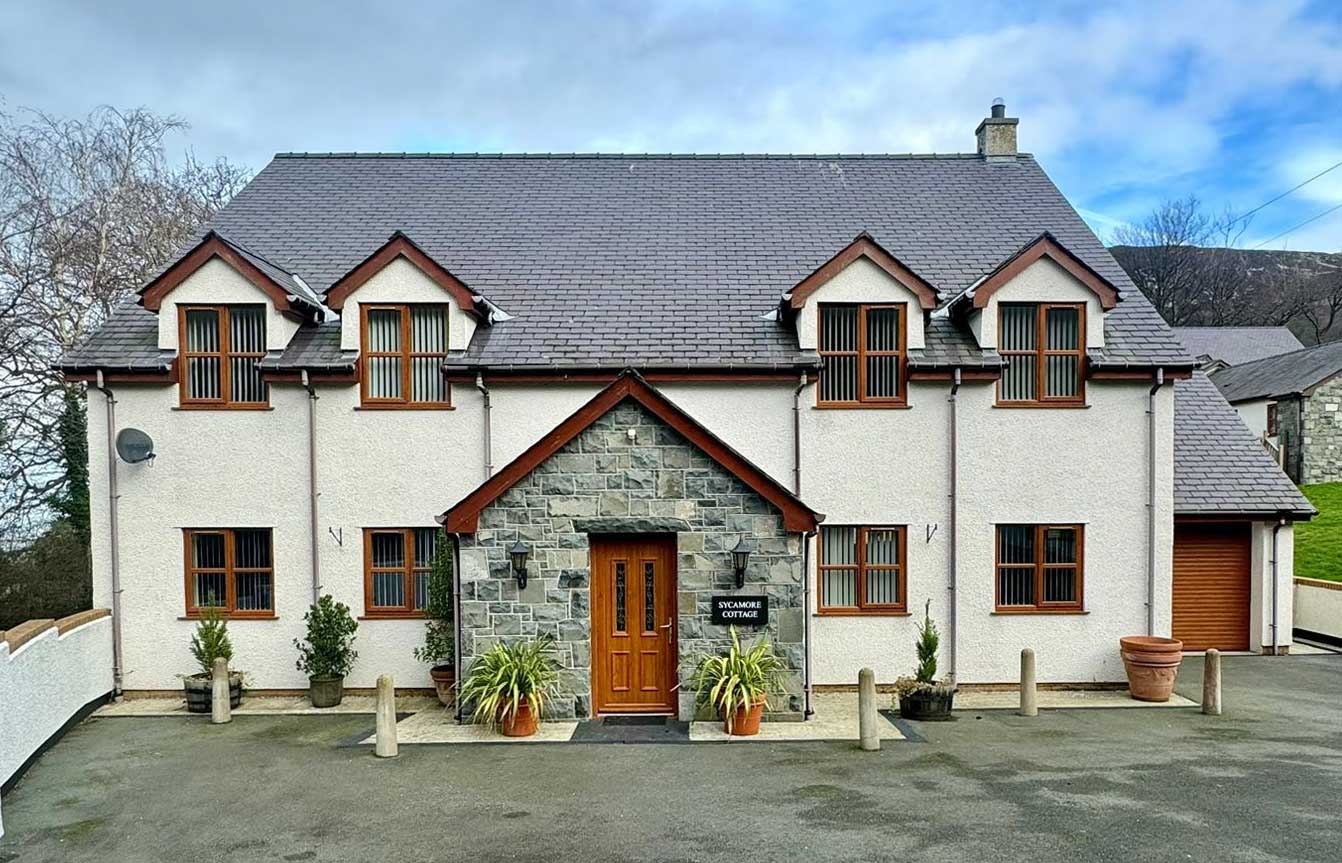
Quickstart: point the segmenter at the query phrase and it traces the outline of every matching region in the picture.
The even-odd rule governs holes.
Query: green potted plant
[[[777,689],[778,678],[784,667],[783,661],[775,652],[771,643],[763,636],[748,648],[743,648],[736,630],[734,626],[730,630],[731,644],[726,655],[703,654],[698,660],[693,678],[698,703],[716,710],[723,719],[726,732],[737,737],[757,735],[768,694]]]
[[[954,694],[957,689],[951,679],[936,680],[937,664],[936,656],[939,645],[939,631],[930,618],[930,599],[925,606],[925,619],[919,630],[919,637],[915,646],[919,662],[914,677],[901,677],[896,680],[896,700],[901,717],[920,720],[950,720]]]
[[[453,559],[446,531],[440,531],[427,584],[428,601],[425,609],[426,625],[423,645],[412,652],[416,660],[431,664],[430,674],[435,686],[439,700],[445,706],[452,705],[455,682],[455,666],[454,611],[452,598],[453,578]]]
[[[353,648],[357,626],[346,605],[337,602],[329,595],[323,595],[309,609],[304,617],[308,629],[305,640],[294,639],[294,644],[300,655],[295,666],[309,678],[310,687],[309,692],[312,705],[319,708],[339,705],[343,696],[343,679],[350,671],[358,655]]]
[[[216,608],[207,608],[202,611],[201,618],[191,638],[190,651],[201,671],[183,678],[183,682],[188,712],[197,713],[210,713],[212,709],[212,670],[215,659],[222,658],[231,663],[233,652],[227,629],[227,622]],[[230,707],[235,708],[240,705],[244,675],[231,669],[229,675]]]
[[[523,737],[533,735],[543,715],[545,706],[559,684],[558,665],[553,656],[553,637],[543,636],[535,640],[497,644],[473,661],[460,687],[459,696],[465,703],[474,703],[473,717],[476,722],[493,725],[510,737]]]

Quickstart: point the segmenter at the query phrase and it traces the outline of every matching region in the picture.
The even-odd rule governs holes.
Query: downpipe
[[[814,714],[812,702],[813,689],[812,666],[812,632],[811,623],[812,579],[810,575],[809,556],[810,541],[815,535],[815,531],[799,534],[802,547],[802,566],[804,582],[803,595],[804,630],[803,660],[804,670],[804,705],[803,720],[810,720]]]
[[[493,474],[491,428],[492,424],[491,417],[491,392],[485,384],[481,373],[477,373],[475,385],[482,396],[483,402],[482,412],[483,416],[484,478],[489,479]]]
[[[462,667],[461,618],[461,576],[460,553],[460,534],[449,534],[453,543],[453,555],[454,559],[453,576],[453,604],[454,672],[456,685],[459,689],[463,671]],[[454,700],[455,710],[455,719],[458,724],[462,722],[464,707],[460,698],[455,696]]]
[[[1155,407],[1155,396],[1165,383],[1163,368],[1156,368],[1153,383],[1148,394],[1147,416],[1148,420],[1148,516],[1147,549],[1148,554],[1147,569],[1147,636],[1155,636],[1156,550],[1155,546],[1157,529],[1156,517],[1157,451],[1157,438]]]
[[[1272,656],[1280,656],[1279,631],[1279,598],[1278,575],[1279,540],[1279,530],[1286,525],[1286,518],[1279,518],[1274,526],[1272,536],[1271,571],[1272,586],[1271,599]]]
[[[123,690],[123,659],[121,593],[119,554],[119,519],[118,504],[119,498],[117,460],[115,444],[116,428],[115,408],[116,400],[113,392],[106,386],[103,372],[98,370],[94,387],[106,397],[106,454],[108,470],[110,564],[111,576],[111,605],[113,636],[113,698],[119,698]]]
[[[793,494],[800,499],[802,479],[801,470],[802,459],[800,439],[801,429],[801,394],[808,382],[806,373],[802,372],[797,386],[794,390],[793,407]]]
[[[961,371],[958,367],[952,370],[952,385],[948,394],[949,412],[949,525],[949,554],[948,590],[949,596],[948,633],[948,654],[949,676],[954,680],[957,674],[957,652],[958,632],[957,628],[958,606],[957,578],[958,514],[958,393],[961,383]]]
[[[317,437],[316,433],[317,411],[316,407],[318,398],[307,370],[301,370],[301,382],[308,395],[308,433],[309,455],[308,463],[309,483],[310,542],[312,599],[314,606],[319,600],[321,595],[319,537],[319,523],[317,477]]]

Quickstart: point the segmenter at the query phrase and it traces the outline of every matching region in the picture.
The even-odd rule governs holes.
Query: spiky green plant
[[[545,707],[559,682],[559,666],[554,657],[554,639],[548,635],[529,641],[518,641],[510,644],[499,643],[473,661],[459,689],[459,697],[463,703],[475,703],[473,715],[475,722],[499,726],[517,715],[522,701],[526,700],[538,722],[542,719]]]
[[[925,619],[919,629],[919,638],[915,645],[919,662],[916,674],[916,680],[921,683],[930,684],[934,683],[937,670],[937,661],[936,656],[939,645],[939,633],[937,628],[930,618],[930,599],[925,607]]]
[[[229,662],[233,659],[233,652],[227,629],[227,622],[217,608],[208,607],[202,610],[201,618],[192,636],[190,649],[193,656],[205,676],[211,674],[215,658],[222,658]]]
[[[778,679],[785,666],[765,636],[744,650],[735,627],[730,627],[731,644],[726,654],[704,654],[699,657],[692,680],[699,704],[716,708],[723,716],[730,733],[738,708],[749,708],[777,689]]]

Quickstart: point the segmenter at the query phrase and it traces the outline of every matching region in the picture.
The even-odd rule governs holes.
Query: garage
[[[1173,561],[1173,592],[1172,629],[1173,637],[1182,641],[1186,650],[1247,650],[1249,646],[1251,543],[1249,523],[1209,524],[1176,524]]]

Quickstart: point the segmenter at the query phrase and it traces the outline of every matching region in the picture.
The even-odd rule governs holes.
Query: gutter
[[[491,428],[491,396],[490,391],[484,382],[483,373],[477,373],[475,385],[483,397],[483,436],[484,458],[484,476],[487,481],[493,474]]]
[[[318,496],[317,485],[317,445],[316,426],[317,418],[316,405],[318,397],[311,382],[308,371],[305,369],[301,371],[301,383],[308,394],[308,437],[309,453],[308,464],[309,486],[310,542],[312,600],[315,606],[321,594],[320,573]]]
[[[957,644],[958,640],[957,619],[958,602],[957,579],[958,561],[957,556],[958,536],[958,391],[961,384],[961,369],[957,367],[952,370],[952,385],[948,394],[949,412],[949,520],[948,584],[949,602],[948,625],[948,641],[949,676],[954,679],[957,673]]]
[[[1147,569],[1147,634],[1155,637],[1156,549],[1156,487],[1157,479],[1156,470],[1157,456],[1155,402],[1156,393],[1161,389],[1165,382],[1163,368],[1156,368],[1154,375],[1154,380],[1148,394],[1147,416],[1148,420],[1148,516],[1147,549],[1148,554]]]
[[[103,393],[106,399],[106,424],[108,476],[110,561],[112,588],[111,606],[113,635],[113,698],[119,698],[123,690],[123,656],[120,569],[119,562],[119,523],[118,502],[119,498],[116,448],[115,443],[116,430],[115,411],[116,400],[113,392],[105,386],[103,371],[98,369],[93,387]]]

